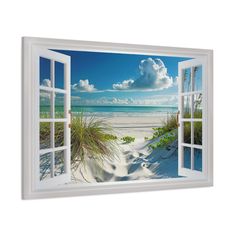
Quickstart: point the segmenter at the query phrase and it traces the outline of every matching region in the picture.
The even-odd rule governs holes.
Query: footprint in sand
[[[140,165],[144,168],[148,168],[148,167],[147,163],[144,162]]]

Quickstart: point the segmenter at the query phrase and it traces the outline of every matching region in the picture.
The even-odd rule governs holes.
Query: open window
[[[178,146],[178,169],[179,175],[191,178],[198,178],[204,177],[206,169],[206,157],[204,154],[204,117],[206,114],[205,112],[204,101],[205,96],[204,83],[206,79],[205,73],[206,67],[206,62],[202,59],[193,59],[185,61],[179,63],[178,72],[179,70],[179,89],[178,87],[179,111]]]
[[[36,123],[35,132],[37,137],[36,146],[37,154],[34,158],[35,170],[35,181],[37,189],[50,188],[67,183],[71,180],[70,159],[70,57],[50,50],[37,48],[34,51],[34,60],[35,64],[34,77],[38,84],[37,88],[35,91],[36,107],[38,122]]]
[[[23,38],[23,80],[22,103],[23,107],[22,118],[22,159],[23,199],[93,194],[98,193],[125,192],[160,189],[205,186],[211,186],[213,181],[213,166],[212,161],[213,139],[212,108],[213,102],[212,87],[212,51],[203,49],[189,49],[152,46],[117,44],[36,38]]]

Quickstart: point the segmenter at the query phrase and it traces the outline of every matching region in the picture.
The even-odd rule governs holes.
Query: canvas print
[[[40,186],[60,186],[71,184],[81,185],[86,184],[116,183],[127,181],[154,180],[176,178],[197,178],[203,173],[204,161],[202,150],[203,95],[203,65],[193,58],[171,56],[89,51],[78,51],[54,49],[52,47],[47,55],[41,54],[38,61],[39,85],[39,146],[38,177]],[[63,57],[69,60],[63,61]]]

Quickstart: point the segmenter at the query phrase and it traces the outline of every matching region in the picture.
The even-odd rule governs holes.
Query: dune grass
[[[158,141],[153,143],[149,145],[151,149],[155,149],[159,147],[165,147],[176,140],[177,140],[178,136],[177,128],[178,128],[176,115],[172,115],[164,122],[162,127],[154,128],[153,129],[154,133],[150,140],[154,140],[158,138],[159,138]],[[193,143],[195,144],[202,145],[202,122],[194,122],[193,126],[194,132],[194,138]],[[191,143],[191,123],[189,122],[184,122],[184,142]],[[194,113],[194,118],[202,118],[202,111],[197,109]],[[186,114],[183,116],[186,118],[191,118]]]
[[[82,112],[78,117],[73,118],[72,122],[71,131],[71,158],[72,168],[77,169],[80,164],[86,164],[86,158],[90,158],[97,162],[100,165],[102,165],[104,160],[110,160],[113,158],[115,158],[119,150],[117,143],[117,138],[114,134],[112,127],[110,126],[103,120],[92,117],[85,117]]]
[[[111,159],[116,157],[119,150],[117,142],[118,139],[113,130],[111,126],[110,126],[103,120],[92,117],[85,117],[82,112],[77,117],[72,118],[71,135],[71,165],[73,170],[77,169],[80,164],[86,164],[86,158],[90,158],[97,162],[100,165],[102,165],[105,159]],[[50,122],[40,122],[40,148],[42,149],[51,147],[50,138]],[[55,134],[55,147],[59,147],[64,145],[64,122],[55,122],[54,130]]]
[[[165,122],[163,122],[163,127],[153,128],[154,133],[150,140],[154,140],[158,138],[158,141],[156,142],[151,143],[149,146],[150,148],[155,149],[161,147],[165,147],[167,146],[178,138],[178,134],[177,129],[178,128],[176,115],[173,115],[169,117],[168,118]]]

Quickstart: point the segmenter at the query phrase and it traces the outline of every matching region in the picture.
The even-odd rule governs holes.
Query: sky
[[[190,59],[191,58],[173,57],[167,57],[155,55],[144,55],[126,54],[114,53],[92,52],[79,51],[53,50],[67,55],[71,56],[71,88],[72,106],[89,105],[139,105],[162,106],[177,106],[177,93],[178,89],[177,84],[178,66],[178,62]],[[46,59],[40,59],[40,85],[50,86],[49,76],[50,72],[50,61]],[[57,62],[55,66],[55,86],[58,88],[63,88],[63,65]]]

